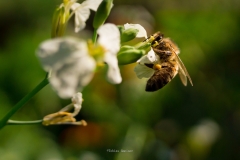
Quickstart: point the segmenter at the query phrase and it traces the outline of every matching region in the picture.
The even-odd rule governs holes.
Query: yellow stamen
[[[102,61],[103,57],[104,57],[105,49],[101,46],[97,44],[94,44],[90,39],[88,42],[88,50],[90,55],[97,61],[99,60]]]

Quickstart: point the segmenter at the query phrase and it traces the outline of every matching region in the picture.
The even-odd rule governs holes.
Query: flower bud
[[[122,45],[119,51],[119,53],[123,52],[124,51],[132,49],[135,49],[135,47],[127,45],[123,45],[123,47]]]
[[[117,25],[118,28],[120,32],[121,35],[125,29],[124,30],[124,26],[120,25]]]
[[[135,38],[138,32],[138,29],[130,28],[129,29],[123,30],[121,33],[121,42],[126,42],[131,40]]]
[[[63,36],[67,25],[67,16],[65,12],[64,7],[60,7],[56,9],[54,13],[52,23],[52,27],[51,36],[52,38],[59,37]]]
[[[140,44],[139,44],[137,48],[140,49],[147,51],[149,51],[151,48],[151,43],[140,42],[142,43]]]
[[[118,60],[118,64],[120,65],[124,65],[136,62],[138,59],[142,57],[145,53],[145,51],[143,50],[136,49],[132,47],[133,48],[126,49],[128,48],[123,49],[123,50],[121,49],[117,56]],[[129,47],[131,47],[130,45]]]
[[[103,0],[101,4],[99,6],[96,12],[93,22],[93,26],[96,30],[98,28],[104,23],[108,16],[110,12],[113,5],[112,1],[114,0]]]

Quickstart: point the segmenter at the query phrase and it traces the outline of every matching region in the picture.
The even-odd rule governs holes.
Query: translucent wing
[[[178,71],[181,80],[184,85],[186,86],[187,84],[187,77],[189,80],[191,85],[193,86],[193,85],[190,75],[189,75],[187,70],[183,63],[178,55],[174,52],[174,53],[176,56],[176,62],[178,63],[179,69],[179,73]]]
[[[177,64],[178,64],[179,70],[178,72],[181,80],[184,86],[185,85],[186,87],[187,83],[187,78],[188,78],[192,86],[193,86],[193,85],[190,75],[189,75],[187,70],[180,58],[176,53],[174,49],[170,43],[170,47],[172,51],[175,55]]]
[[[179,67],[179,71],[178,72],[180,79],[184,86],[187,86],[187,78],[182,69]]]

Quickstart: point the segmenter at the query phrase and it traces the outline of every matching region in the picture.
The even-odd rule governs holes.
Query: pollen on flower
[[[65,112],[59,112],[51,114],[50,114],[44,117],[43,120],[43,125],[48,126],[48,125],[61,124],[68,122],[68,123],[72,122],[76,122],[76,120],[72,115],[71,113]]]
[[[85,120],[77,121],[76,120],[74,117],[80,112],[82,103],[83,101],[82,96],[83,95],[79,92],[72,97],[72,103],[66,106],[59,111],[55,113],[51,114],[48,115],[43,118],[43,120],[42,124],[46,126],[51,125],[72,124],[70,125],[81,125],[86,126],[87,124]],[[68,112],[72,110],[73,107],[74,111],[71,113],[72,112]]]
[[[104,55],[105,51],[106,52],[104,48],[103,46],[102,48],[102,46],[98,44],[94,44],[90,39],[87,44],[88,44],[88,52],[90,56],[92,56],[96,61],[100,60],[101,62]]]
[[[72,116],[75,116],[71,113],[67,112],[59,112],[51,114],[50,114],[44,117],[43,120],[42,124],[46,126],[53,125],[61,125],[65,124],[74,125],[78,125],[87,126],[87,122],[84,120],[76,121],[76,119]]]

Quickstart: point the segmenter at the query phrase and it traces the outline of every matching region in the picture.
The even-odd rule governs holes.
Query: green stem
[[[92,40],[95,45],[97,38],[97,29],[94,29],[94,31],[92,39]]]
[[[24,105],[37,93],[49,83],[48,80],[47,76],[43,81],[38,84],[33,90],[20,100],[8,113],[1,119],[0,124],[0,129],[2,129],[7,123],[7,122],[14,113],[15,113]]]
[[[20,121],[12,120],[8,120],[7,123],[7,125],[25,125],[38,124],[42,124],[42,121],[44,120],[40,120],[28,121]]]

